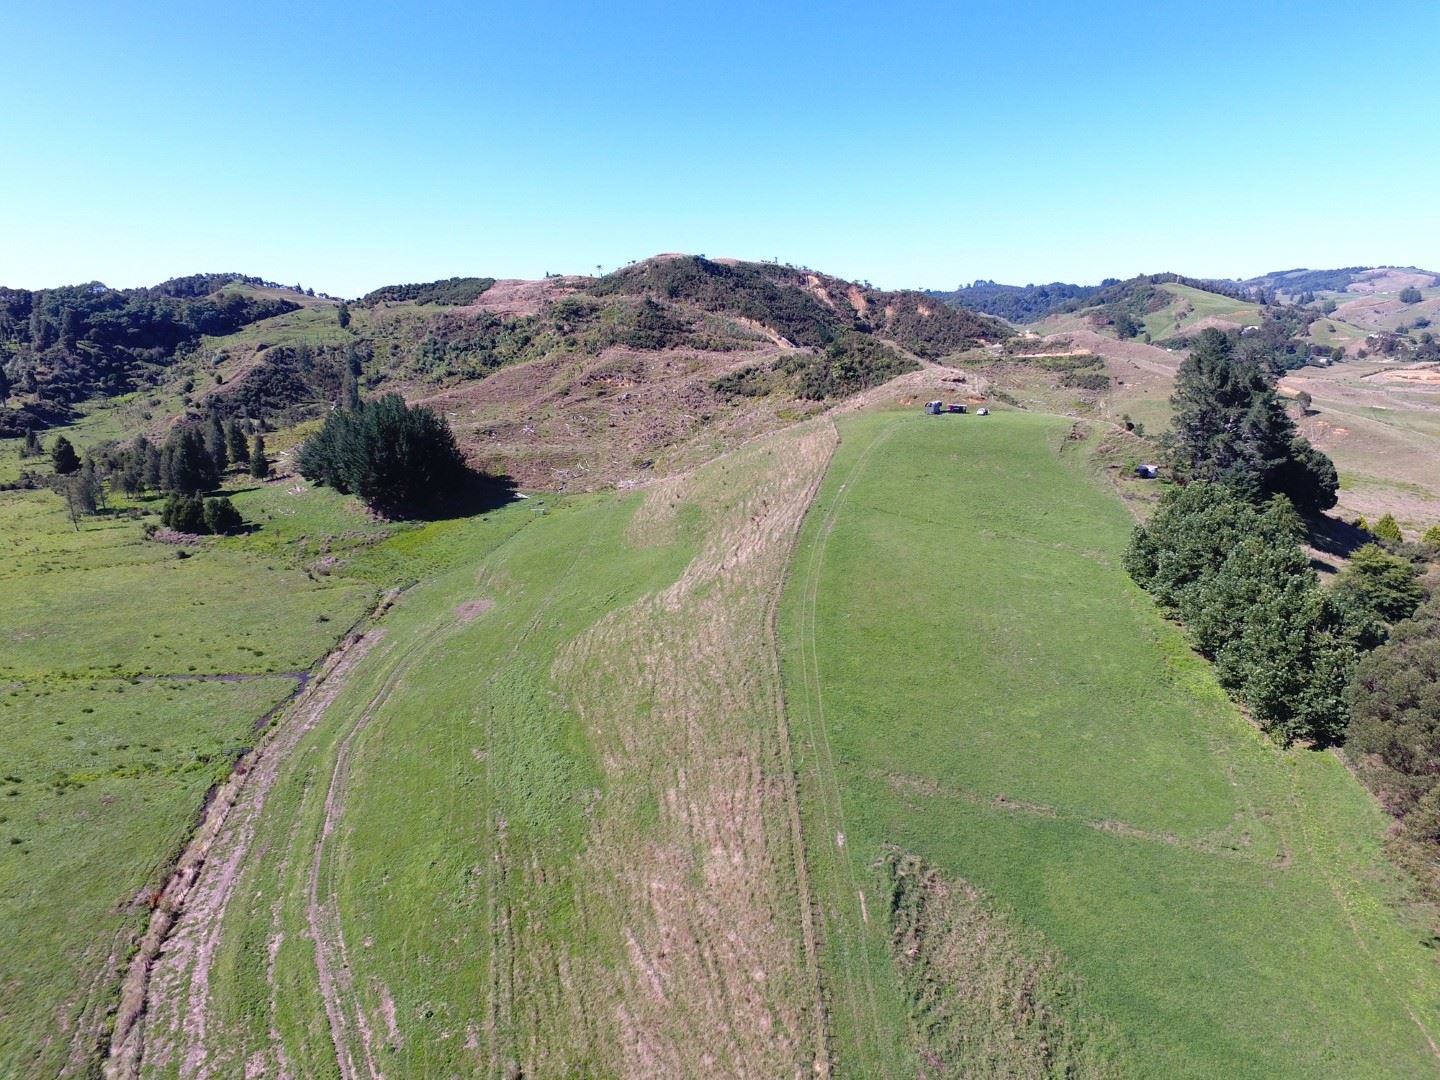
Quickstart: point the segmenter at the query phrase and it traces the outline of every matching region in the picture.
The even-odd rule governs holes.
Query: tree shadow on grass
[[[1328,515],[1316,514],[1306,517],[1307,541],[1312,547],[1327,555],[1348,558],[1355,550],[1373,541],[1373,537],[1365,530]]]
[[[518,497],[518,486],[510,476],[494,475],[469,470],[454,492],[423,507],[411,508],[404,516],[417,520],[434,521],[471,517],[497,509],[516,501]]]

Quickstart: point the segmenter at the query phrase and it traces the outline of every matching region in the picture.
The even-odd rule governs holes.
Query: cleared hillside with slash
[[[1393,906],[1402,894],[1380,854],[1383,816],[1334,756],[1276,749],[1253,730],[1118,565],[1130,521],[1085,473],[1084,444],[1066,440],[1069,422],[1007,412],[983,419],[874,413],[840,421],[841,445],[806,524],[782,611],[786,688],[794,727],[839,1071],[851,1075],[1430,1076],[1436,1071],[1440,981],[1422,929]]]

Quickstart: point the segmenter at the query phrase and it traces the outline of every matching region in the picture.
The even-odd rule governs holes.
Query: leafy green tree
[[[250,450],[248,440],[238,421],[232,419],[225,423],[225,433],[229,460],[241,466],[248,466],[250,459]]]
[[[81,461],[71,442],[64,435],[57,437],[51,449],[51,457],[55,473],[59,475],[69,475],[78,471],[81,466]]]
[[[1440,839],[1435,802],[1440,781],[1440,601],[1432,601],[1392,628],[1388,641],[1359,661],[1348,692],[1351,714],[1347,752],[1358,773],[1391,813],[1415,827],[1413,835],[1429,844],[1431,865]],[[1422,810],[1421,817],[1412,822],[1408,816]]]
[[[1349,564],[1339,576],[1334,587],[1337,596],[1345,598],[1384,622],[1395,623],[1410,616],[1424,598],[1424,590],[1420,583],[1418,569],[1408,560],[1392,554],[1375,544],[1366,544],[1351,555]]]
[[[1419,289],[1412,286],[1401,289],[1397,297],[1402,303],[1409,304],[1419,303],[1423,299],[1423,295]]]
[[[383,514],[396,514],[423,507],[454,493],[466,476],[466,466],[447,423],[427,407],[409,407],[398,394],[388,394],[353,410],[338,410],[330,415],[319,433],[304,443],[298,456],[299,471],[308,479],[360,497],[365,503]]]
[[[0,363],[0,406],[7,405],[11,390],[11,382],[3,364],[4,363]]]
[[[268,479],[271,473],[270,463],[266,453],[266,449],[263,435],[256,434],[252,451],[250,455],[250,473],[253,478],[262,480]]]
[[[351,316],[348,304],[342,301],[337,310],[337,321],[340,328],[347,328],[350,324]]]
[[[197,494],[213,490],[220,481],[214,459],[206,447],[205,438],[197,428],[186,425],[173,430],[162,453],[162,486],[165,490],[185,494]]]
[[[22,450],[22,457],[30,458],[41,456],[43,452],[43,447],[37,434],[33,428],[26,427],[25,438]]]
[[[1301,391],[1297,393],[1295,399],[1300,408],[1302,415],[1310,415],[1313,399],[1312,395],[1307,391]]]
[[[203,518],[206,531],[218,535],[226,535],[239,531],[244,525],[243,519],[228,497],[218,497],[205,500]]]
[[[1430,526],[1423,535],[1422,542],[1433,547],[1440,547],[1440,524]]]
[[[1397,543],[1403,543],[1403,534],[1393,514],[1387,512],[1375,525],[1371,531],[1374,536],[1381,540]]]

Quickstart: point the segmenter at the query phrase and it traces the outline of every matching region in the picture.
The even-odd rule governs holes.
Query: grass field
[[[256,722],[296,690],[300,677],[365,609],[376,589],[370,581],[310,576],[287,558],[246,546],[261,536],[209,542],[181,560],[175,547],[143,540],[140,521],[123,515],[87,519],[73,529],[58,497],[48,492],[0,493],[0,543],[7,554],[0,576],[0,910],[0,1076],[84,1075],[101,1046],[123,962],[149,915],[149,899],[182,845],[210,787],[254,739]]]
[[[1157,341],[1192,332],[1198,326],[1211,324],[1206,320],[1217,320],[1222,323],[1243,326],[1259,325],[1262,320],[1259,304],[1234,299],[1181,284],[1167,284],[1160,287],[1176,298],[1174,303],[1145,317],[1144,328]]]
[[[842,420],[840,448],[805,526],[782,613],[786,684],[796,742],[840,1073],[858,1076],[913,1075],[946,1046],[994,1047],[999,1024],[983,1011],[940,1026],[906,994],[972,983],[1003,988],[1028,969],[1071,988],[1053,999],[1050,1026],[1085,1053],[1078,1075],[1207,1076],[1433,1076],[1440,980],[1422,923],[1407,915],[1380,851],[1383,816],[1332,755],[1273,748],[1228,704],[1208,669],[1125,576],[1117,561],[1130,527],[1126,513],[1059,453],[1069,423],[1007,412],[982,420],[877,413]],[[963,938],[930,943],[902,974],[891,955],[888,923],[893,887],[882,866],[894,849],[931,866],[939,889],[976,891],[971,913],[934,922],[1023,943],[968,959]]]
[[[140,1075],[173,1076],[202,1066],[224,1076],[249,1069],[303,1075],[445,1075],[797,1075],[823,1067],[825,1035],[796,801],[771,622],[795,534],[833,446],[833,428],[820,422],[790,430],[636,495],[521,501],[488,516],[406,532],[355,558],[356,572],[397,544],[426,571],[360,647],[366,650],[325,711],[310,715],[275,764],[266,794],[237,804],[206,865],[238,868],[234,877],[205,878],[154,972],[138,1053]]]

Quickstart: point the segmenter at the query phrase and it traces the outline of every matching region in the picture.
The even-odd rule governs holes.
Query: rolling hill
[[[1128,536],[1162,485],[1133,477],[1134,464],[1155,459],[1185,341],[1207,325],[1249,342],[1302,324],[1282,310],[1161,274],[1070,297],[1021,334],[994,316],[793,267],[663,254],[601,277],[461,278],[387,286],[348,303],[236,275],[204,275],[152,291],[30,293],[0,335],[16,389],[4,409],[90,453],[192,418],[231,417],[264,432],[276,462],[268,479],[231,469],[221,485],[248,527],[206,539],[159,528],[160,495],[109,490],[109,506],[73,518],[19,438],[0,438],[0,510],[0,744],[13,748],[0,770],[0,1076],[315,1076],[1426,1076],[1440,1059],[1433,913],[1383,852],[1388,818],[1336,752],[1281,745],[1260,733],[1121,563]],[[1372,359],[1286,371],[1281,390],[1312,395],[1299,426],[1339,464],[1344,514],[1393,512],[1409,538],[1440,518],[1440,403],[1433,364]],[[395,390],[444,414],[472,462],[513,476],[523,497],[425,520],[388,519],[294,472],[294,452],[347,397]],[[933,418],[918,407],[936,398],[992,410]]]

